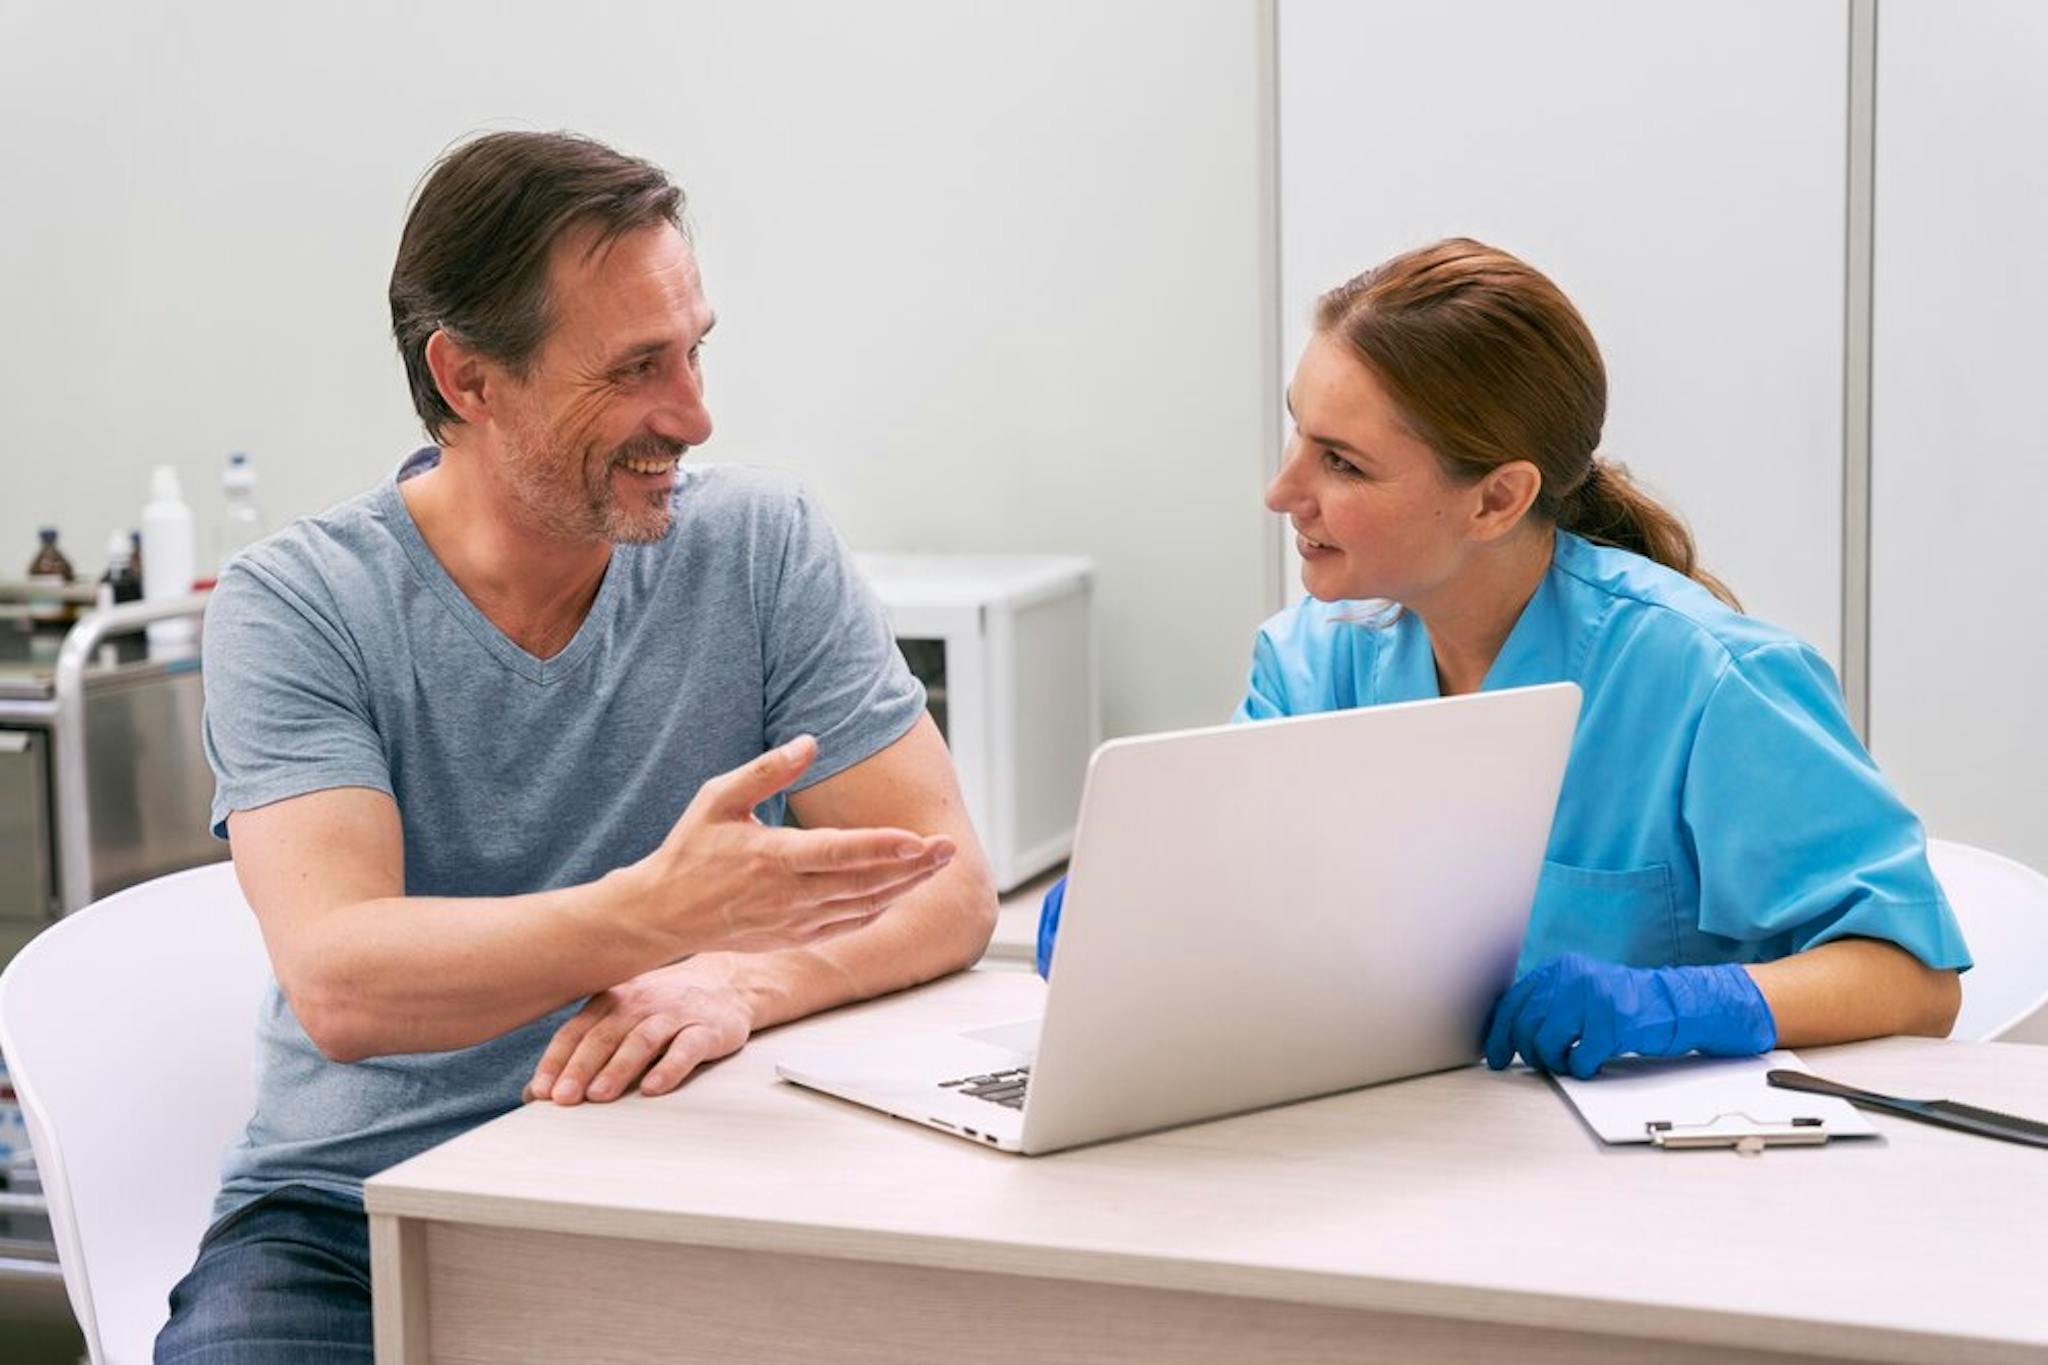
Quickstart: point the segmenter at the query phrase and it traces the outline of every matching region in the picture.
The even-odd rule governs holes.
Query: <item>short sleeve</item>
[[[1375,699],[1365,686],[1389,632],[1376,626],[1361,625],[1354,603],[1325,604],[1307,600],[1273,615],[1262,626],[1256,638],[1246,693],[1232,716],[1232,724],[1319,713],[1369,704]]]
[[[819,757],[797,785],[799,790],[854,766],[905,735],[925,709],[925,690],[908,669],[882,608],[859,573],[843,541],[804,495],[795,497],[777,573],[765,600],[762,630],[766,744],[771,748],[807,733],[818,739]]]
[[[1698,858],[1700,881],[1699,926],[1704,932],[1746,942],[1778,939],[1796,953],[1842,937],[1866,937],[1892,942],[1934,968],[1968,968],[1970,960],[1961,930],[1929,866],[1922,827],[1885,780],[1851,729],[1831,669],[1811,648],[1790,641],[1757,648],[1731,661],[1716,682],[1702,713],[1688,765],[1680,813]]]
[[[370,711],[364,678],[347,637],[305,596],[245,558],[227,568],[208,604],[203,634],[204,750],[217,782],[210,818],[215,837],[225,837],[228,815],[319,790],[357,786],[392,794],[390,767]]]
[[[1231,717],[1232,724],[1283,717],[1291,714],[1288,706],[1283,673],[1275,645],[1268,630],[1262,629],[1255,640],[1252,663],[1246,693]]]

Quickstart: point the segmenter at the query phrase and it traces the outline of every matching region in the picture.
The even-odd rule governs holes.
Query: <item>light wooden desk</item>
[[[1029,973],[988,969],[769,1033],[669,1097],[567,1109],[530,1105],[369,1181],[379,1360],[945,1362],[1497,1360],[1768,1361],[1783,1353],[1934,1363],[2048,1359],[2048,1153],[1873,1115],[1883,1139],[1759,1155],[1601,1148],[1544,1080],[1474,1068],[1043,1158],[1008,1156],[772,1080],[773,1056],[797,1040],[871,1038],[923,1027],[992,1022],[1033,1013],[1044,989]],[[1895,1093],[1950,1094],[1998,1109],[2048,1115],[2048,1047],[1892,1040],[1805,1054],[1818,1073]]]

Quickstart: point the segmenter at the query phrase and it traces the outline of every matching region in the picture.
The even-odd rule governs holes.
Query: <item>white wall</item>
[[[1873,573],[1871,741],[1876,754],[1936,835],[1974,842],[2048,869],[2048,722],[2040,699],[2048,665],[2048,548],[2040,510],[2048,504],[2048,434],[2040,401],[2048,359],[2042,320],[2048,316],[2048,170],[2044,170],[2042,132],[2048,125],[2048,9],[2033,0],[1974,0],[1969,6],[1886,0],[1879,9],[1872,442]]]
[[[1472,235],[1519,254],[1553,277],[1582,310],[1602,348],[1611,387],[1603,454],[1619,459],[1693,524],[1703,563],[1730,583],[1752,613],[1796,630],[1839,662],[1848,12],[1841,0],[1730,0],[1682,5],[1616,0],[1373,0],[1279,0],[1281,299],[1288,368],[1301,346],[1315,295],[1394,253],[1446,235]]]
[[[1040,0],[1006,7],[931,0],[554,3],[0,3],[0,471],[0,577],[25,569],[39,523],[56,523],[80,568],[97,572],[108,529],[134,524],[151,463],[176,463],[209,531],[225,452],[253,451],[269,511],[293,516],[323,507],[380,479],[419,437],[387,333],[384,289],[409,190],[443,145],[480,127],[575,127],[665,164],[687,188],[719,329],[708,354],[718,435],[704,457],[778,464],[804,475],[860,548],[1085,552],[1097,557],[1109,733],[1221,720],[1236,699],[1269,580],[1260,496],[1268,437],[1260,411],[1259,130],[1254,0]]]

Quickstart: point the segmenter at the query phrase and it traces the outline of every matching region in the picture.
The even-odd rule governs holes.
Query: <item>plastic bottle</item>
[[[147,602],[180,597],[192,592],[195,579],[195,547],[192,512],[183,500],[176,467],[160,465],[153,471],[150,501],[143,507],[141,532],[144,567],[143,596]],[[150,623],[146,629],[152,655],[190,653],[196,636],[194,617],[187,616]]]
[[[215,572],[225,569],[229,561],[244,548],[262,537],[266,531],[256,499],[256,471],[248,455],[240,451],[229,454],[222,478],[225,500],[224,515],[216,534]]]
[[[75,582],[75,575],[71,564],[58,547],[58,530],[46,527],[39,530],[40,546],[27,571],[28,583],[38,587],[61,588]],[[32,603],[29,618],[39,625],[58,625],[71,618],[70,604],[54,599]]]

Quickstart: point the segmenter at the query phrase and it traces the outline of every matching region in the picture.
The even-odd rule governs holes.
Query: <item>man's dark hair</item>
[[[680,229],[683,193],[660,168],[582,136],[564,132],[498,132],[477,137],[445,154],[426,177],[407,218],[389,286],[393,333],[404,363],[415,409],[436,441],[459,420],[439,390],[424,355],[429,337],[439,329],[523,377],[552,325],[547,273],[552,248],[567,232],[595,227],[591,250],[600,250],[627,232],[665,222]]]

